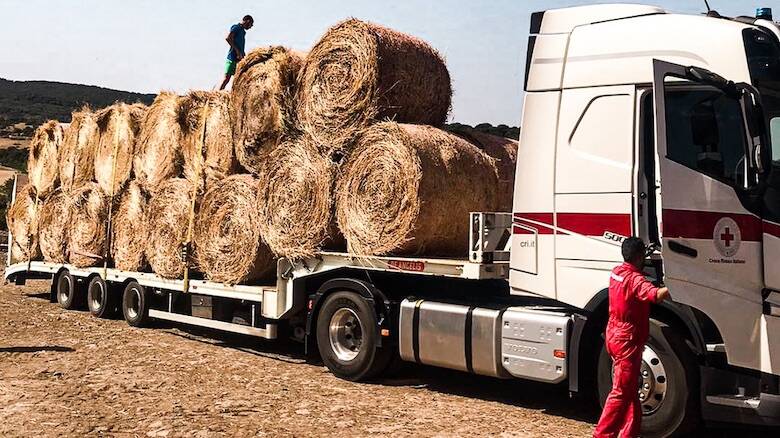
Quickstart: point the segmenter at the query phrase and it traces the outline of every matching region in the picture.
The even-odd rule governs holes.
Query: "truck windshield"
[[[747,60],[752,82],[761,95],[761,101],[764,112],[770,145],[772,152],[772,164],[763,198],[763,214],[766,219],[775,222],[780,222],[780,44],[773,35],[756,29],[749,29],[744,31],[744,37]]]
[[[766,125],[770,130],[770,140],[773,147],[772,159],[774,163],[780,165],[780,45],[774,35],[755,29],[747,29],[744,34],[746,52],[748,65],[753,85],[760,91],[762,103],[766,118]]]

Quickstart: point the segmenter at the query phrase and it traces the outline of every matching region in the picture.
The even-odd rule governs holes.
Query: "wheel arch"
[[[391,308],[390,303],[386,296],[377,288],[371,283],[361,280],[353,278],[334,278],[326,281],[321,285],[314,294],[308,297],[308,310],[306,320],[306,335],[311,342],[316,342],[315,336],[311,336],[317,323],[317,318],[320,310],[326,298],[333,293],[340,291],[348,291],[353,292],[359,295],[370,304],[377,314],[377,319],[378,323],[377,330],[379,332],[382,326],[386,324],[391,314]],[[379,343],[380,347],[382,343],[382,336],[378,336]],[[316,347],[315,344],[310,347]],[[311,351],[317,351],[315,348]]]
[[[590,383],[587,373],[592,369],[592,363],[598,359],[598,349],[603,341],[604,329],[607,321],[609,304],[608,289],[605,288],[596,293],[586,305],[584,309],[587,320],[581,330],[575,330],[572,334],[571,344],[578,357],[578,366],[570,371],[569,390],[577,393],[581,388],[580,382]],[[686,305],[666,301],[652,308],[650,317],[668,325],[678,332],[687,340],[692,351],[697,358],[703,360],[706,352],[706,339],[720,335],[711,333],[716,327],[706,315],[696,309]]]

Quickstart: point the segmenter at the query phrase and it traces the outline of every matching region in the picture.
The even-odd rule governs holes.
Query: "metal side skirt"
[[[214,320],[150,309],[149,316],[156,319],[178,322],[186,324],[211,328],[224,331],[248,335],[268,339],[276,339],[277,335],[277,326],[274,324],[266,324],[265,328],[260,328]]]

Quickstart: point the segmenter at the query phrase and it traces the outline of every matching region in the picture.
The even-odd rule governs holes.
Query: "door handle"
[[[672,240],[669,240],[668,243],[669,249],[674,252],[694,258],[698,257],[698,251],[695,249]]]

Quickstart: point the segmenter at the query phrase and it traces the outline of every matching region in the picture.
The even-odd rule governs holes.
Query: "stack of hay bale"
[[[450,76],[441,56],[422,40],[377,25],[351,19],[330,28],[307,55],[278,46],[255,49],[239,63],[231,93],[194,91],[184,96],[162,91],[149,108],[119,103],[94,113],[86,109],[74,113],[72,122],[63,133],[55,121],[38,128],[30,155],[30,187],[22,190],[9,214],[9,227],[16,238],[15,259],[35,260],[39,246],[44,259],[81,266],[112,265],[125,271],[149,269],[166,278],[185,278],[192,273],[230,284],[253,282],[274,272],[276,258],[302,259],[324,249],[347,250],[358,256],[388,255],[464,256],[467,249],[470,211],[509,211],[517,142],[476,133],[456,136],[441,130],[451,106]]]

